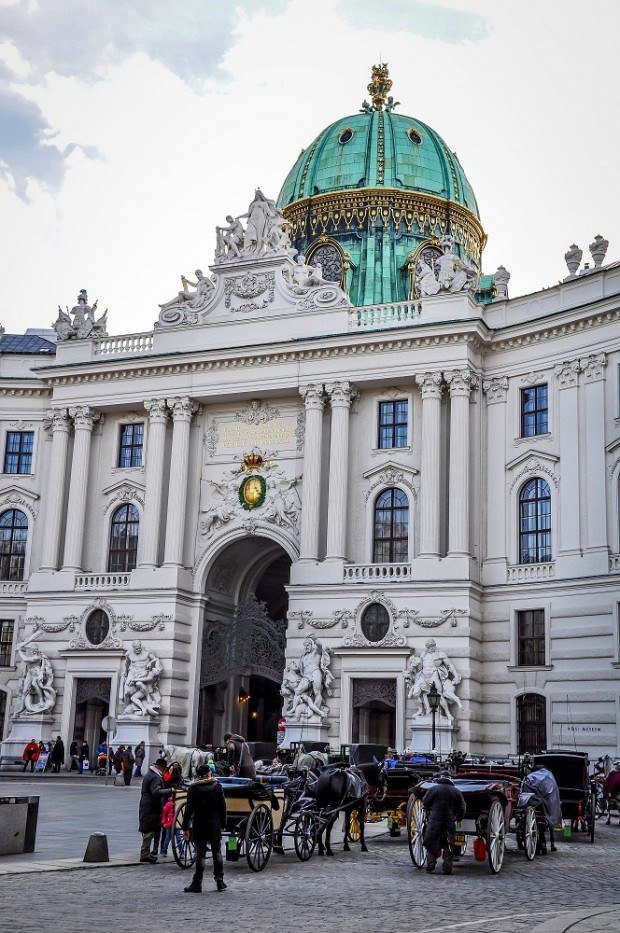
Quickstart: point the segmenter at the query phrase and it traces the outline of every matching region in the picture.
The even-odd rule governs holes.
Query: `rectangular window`
[[[518,645],[517,662],[519,666],[545,666],[545,625],[544,610],[538,610],[517,611],[517,623]]]
[[[0,689],[0,740],[4,739],[4,725],[6,714],[7,694],[4,690]]]
[[[384,449],[407,447],[408,400],[387,401],[379,402],[378,449]]]
[[[0,667],[6,667],[10,666],[13,639],[14,625],[14,620],[0,620]],[[2,720],[0,716],[0,728],[2,724]]]
[[[4,474],[32,474],[32,460],[34,441],[34,431],[8,431],[6,437],[6,442],[4,464]]]
[[[531,437],[548,433],[548,386],[544,384],[521,390],[521,437]]]
[[[144,423],[121,425],[118,466],[122,468],[137,467],[142,467],[143,457]]]

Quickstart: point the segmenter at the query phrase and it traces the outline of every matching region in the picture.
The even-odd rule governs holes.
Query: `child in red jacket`
[[[164,832],[161,847],[161,856],[167,856],[167,851],[171,840],[175,811],[175,802],[173,796],[168,799],[164,805],[162,812],[161,824]]]

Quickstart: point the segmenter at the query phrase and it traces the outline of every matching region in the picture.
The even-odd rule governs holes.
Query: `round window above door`
[[[85,635],[90,644],[94,646],[99,646],[105,641],[109,634],[110,630],[110,622],[108,616],[103,610],[97,609],[90,614],[85,624]]]
[[[385,638],[389,630],[390,622],[390,618],[387,609],[380,603],[371,603],[363,612],[360,625],[362,633],[367,640],[372,643],[379,643]]]

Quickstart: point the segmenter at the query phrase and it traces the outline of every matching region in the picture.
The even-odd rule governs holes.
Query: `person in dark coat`
[[[218,892],[226,890],[227,886],[223,880],[224,867],[221,849],[222,830],[226,827],[226,804],[222,786],[211,772],[208,765],[200,765],[197,770],[197,780],[191,784],[188,790],[182,825],[184,839],[188,841],[192,839],[196,848],[196,860],[194,876],[190,884],[183,889],[188,893],[201,893],[207,845],[210,846],[213,863],[213,872]]]
[[[440,851],[443,851],[443,874],[452,875],[454,838],[456,829],[455,824],[464,818],[466,810],[465,800],[446,772],[441,772],[435,784],[424,795],[423,804],[427,814],[427,820],[424,832],[423,843],[428,853],[426,870],[430,872],[434,871]]]
[[[90,771],[90,753],[88,741],[84,740],[80,745],[79,758],[79,763],[78,770],[81,775],[83,773],[84,763],[87,762]]]
[[[66,770],[68,771],[79,770],[79,755],[78,744],[75,740],[70,743],[69,756],[69,761]]]
[[[256,769],[248,746],[245,740],[242,736],[236,734],[226,733],[224,737],[224,741],[226,745],[228,754],[228,762],[231,769],[231,773],[239,777],[252,778],[256,778]]]
[[[128,745],[122,756],[122,765],[124,782],[125,786],[130,786],[132,777],[135,760],[131,745]]]
[[[164,786],[163,775],[167,764],[165,758],[158,758],[154,765],[150,767],[142,782],[139,810],[139,830],[142,835],[142,842],[140,856],[140,863],[157,863],[157,850],[161,829],[161,818],[164,801],[172,794],[172,790]]]
[[[58,736],[52,750],[51,756],[52,768],[53,773],[59,773],[62,765],[63,765],[65,756],[64,744],[60,736]]]

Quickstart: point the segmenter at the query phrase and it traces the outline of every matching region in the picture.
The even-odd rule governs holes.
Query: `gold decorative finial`
[[[387,101],[387,96],[392,87],[392,82],[389,76],[388,63],[383,63],[372,67],[371,81],[366,88],[371,96],[374,107],[379,111],[383,109]]]

